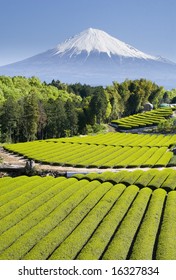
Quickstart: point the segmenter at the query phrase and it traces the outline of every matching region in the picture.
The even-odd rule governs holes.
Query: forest
[[[95,133],[101,130],[112,120],[142,112],[145,102],[151,102],[156,109],[163,102],[174,103],[176,99],[176,89],[168,91],[162,87],[148,80],[143,79],[137,80],[126,80],[122,83],[114,82],[110,85],[106,87],[98,86],[83,85],[79,83],[73,84],[65,84],[59,81],[54,80],[50,83],[42,82],[36,77],[27,78],[20,76],[11,77],[5,76],[0,76],[0,142],[14,143],[53,138],[65,137],[83,134]]]

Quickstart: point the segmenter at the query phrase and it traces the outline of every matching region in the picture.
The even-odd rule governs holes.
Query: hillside
[[[176,260],[176,251],[174,239],[176,228],[175,206],[176,202],[175,180],[176,172],[172,170],[162,171],[153,170],[148,172],[142,171],[129,172],[125,171],[114,174],[109,172],[94,177],[89,176],[66,179],[65,177],[54,178],[49,176],[42,178],[37,176],[31,177],[23,176],[15,178],[6,177],[0,179],[1,210],[0,215],[0,260],[6,260],[34,260],[45,259],[70,260],[74,259],[85,260],[93,259],[114,260],[126,259],[137,260]]]
[[[114,82],[112,86],[102,87],[93,87],[89,85],[73,84],[65,84],[59,81],[54,80],[50,83],[42,82],[36,77],[28,78],[17,76],[12,78],[0,75],[0,142],[12,143],[71,136],[102,132],[105,128],[104,124],[108,124],[113,120],[139,113],[143,108],[145,103],[149,100],[156,108],[167,98],[171,103],[176,94],[175,90],[171,91],[167,91],[163,88],[150,81],[142,79],[133,81],[129,80],[122,83]]]
[[[95,136],[76,137],[68,138],[51,139],[40,141],[34,141],[32,142],[4,145],[4,148],[10,151],[34,160],[40,163],[48,163],[53,165],[95,168],[118,168],[141,167],[155,167],[153,166],[162,167],[172,165],[172,160],[174,157],[171,148],[176,144],[176,136],[150,135],[120,134],[122,133],[108,133]]]
[[[175,92],[165,92],[164,89],[147,80],[126,81],[120,85],[116,82],[107,88],[86,86],[78,84],[67,85],[55,80],[50,85],[42,83],[35,77],[28,79],[20,77],[11,78],[2,76],[0,80],[1,111],[0,118],[1,124],[0,131],[1,141],[6,143],[1,144],[0,155],[3,159],[2,168],[7,164],[18,164],[25,168],[26,162],[33,160],[36,165],[32,168],[28,169],[23,168],[22,175],[18,176],[2,172],[0,177],[0,260],[128,260],[175,260],[176,208],[176,158],[173,150],[176,145],[176,134],[139,134],[119,132],[97,133],[97,129],[115,119],[122,125],[146,126],[149,122],[152,125],[171,117],[173,111],[169,109],[156,109],[148,113],[140,113],[146,100],[151,100],[156,108],[166,98],[174,98]],[[118,119],[122,114],[124,118]],[[85,134],[79,135],[80,131]],[[87,135],[88,130],[91,135]]]
[[[146,112],[136,114],[126,117],[122,118],[118,120],[112,120],[111,123],[113,126],[117,127],[118,130],[128,130],[132,129],[150,127],[155,126],[157,125],[164,120],[165,120],[173,116],[174,115],[175,107],[171,108],[171,107],[167,108],[161,108],[154,110]]]

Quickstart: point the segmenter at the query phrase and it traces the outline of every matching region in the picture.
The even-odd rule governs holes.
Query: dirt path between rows
[[[3,149],[3,147],[0,147],[0,160],[2,160],[1,165],[18,165],[22,167],[23,165],[24,167],[26,163],[26,159],[24,159],[24,158],[14,154],[12,154]]]

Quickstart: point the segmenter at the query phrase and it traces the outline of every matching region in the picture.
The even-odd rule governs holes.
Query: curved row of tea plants
[[[110,132],[105,134],[100,134],[93,136],[88,135],[86,136],[80,137],[80,136],[64,138],[50,139],[44,140],[44,141],[52,143],[59,143],[57,142],[68,143],[88,144],[103,145],[120,146],[124,147],[129,146],[133,147],[137,146],[144,147],[146,146],[151,147],[168,147],[173,145],[176,144],[176,135],[160,135],[156,134],[152,135],[148,134],[143,134],[121,133],[117,133]]]
[[[130,171],[124,170],[116,172],[112,172],[108,171],[100,173],[77,174],[76,174],[71,177],[76,179],[81,180],[85,179],[89,181],[97,180],[101,182],[101,183],[106,182],[110,182],[113,184],[122,183],[126,185],[127,186],[135,184],[137,186],[141,188],[146,187],[148,187],[152,189],[156,189],[161,188],[166,190],[167,191],[176,190],[176,170],[170,169],[172,168],[169,168],[161,170],[154,169],[150,169],[145,171],[139,170]]]
[[[173,112],[172,110],[172,108],[162,108],[154,110],[147,112],[141,113],[133,115],[128,116],[130,117],[125,117],[118,120],[114,120],[110,123],[117,125],[119,129],[126,130],[135,128],[139,128],[143,127],[156,125],[160,123],[160,121],[164,120],[166,118],[171,116]],[[174,111],[176,109],[174,108],[173,108]]]
[[[18,154],[42,163],[49,163],[57,165],[66,166],[106,168],[145,167],[161,166],[162,167],[168,166],[173,156],[173,153],[167,149],[176,143],[176,135],[171,136],[155,135],[144,135],[112,133],[107,133],[109,134],[95,136],[77,137],[56,139],[52,139],[44,141],[37,141],[25,143],[12,144],[4,146],[7,150]]]
[[[140,147],[169,147],[175,144],[176,144],[176,135],[161,135],[156,134],[152,135],[148,134],[143,134],[121,133],[116,133],[111,132],[104,134],[92,135],[80,136],[61,138],[56,138],[44,140],[41,140],[30,142],[30,145],[33,145],[33,149],[40,149],[41,143],[50,144],[54,149],[54,144],[62,143],[69,144],[86,144],[90,145],[94,144],[95,145],[114,146],[119,146],[124,147],[128,146],[133,147],[139,146]],[[18,147],[18,150],[25,147],[26,150],[30,149],[30,146],[28,146],[29,142],[28,143],[24,143],[12,144],[8,145],[4,145],[4,147],[6,147],[15,151],[15,147]]]
[[[15,146],[5,146],[11,151],[13,151],[28,158],[33,159],[38,162],[43,163],[50,163],[56,165],[65,166],[86,167],[107,168],[144,167],[163,166],[167,166],[172,157],[172,152],[168,151],[167,147],[163,147],[161,148],[157,147],[153,148],[147,147],[134,147],[108,146],[100,145],[74,144],[66,143],[48,144],[50,143],[40,142],[40,147],[36,148],[34,143],[29,143],[21,144]]]
[[[95,259],[176,259],[175,241],[176,229],[176,192],[173,179],[176,174],[176,170],[168,169],[163,171],[155,170],[144,171],[138,170],[133,172],[121,171],[116,173],[106,172],[100,174],[76,175],[71,178],[60,177],[54,178],[49,176],[41,178],[37,176],[33,177],[24,176],[13,178],[0,178],[0,199],[1,203],[0,210],[0,259],[18,259]]]

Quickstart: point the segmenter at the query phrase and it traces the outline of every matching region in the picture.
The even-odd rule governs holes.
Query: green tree
[[[48,101],[45,108],[47,117],[47,123],[45,129],[45,138],[63,137],[65,135],[66,119],[66,114],[64,105],[65,103],[59,98],[55,99],[57,100],[49,99]]]
[[[39,112],[39,108],[38,103],[39,101],[35,93],[36,92],[30,92],[25,98],[24,96],[23,111],[23,123],[24,135],[27,141],[32,141],[36,139],[38,127]]]
[[[69,100],[67,100],[67,102],[65,104],[66,118],[65,127],[65,131],[67,135],[72,136],[77,134],[78,130],[78,115],[76,109],[76,108],[73,103]]]
[[[95,116],[96,122],[97,123],[99,124],[106,119],[106,112],[108,104],[107,97],[106,99],[106,94],[104,92],[102,88],[101,88],[97,90],[97,91],[93,96],[90,102],[90,109],[93,116]]]
[[[123,101],[122,100],[121,95],[120,97],[118,90],[119,92],[119,84],[116,82],[114,82],[112,86],[108,86],[105,91],[109,97],[109,99],[111,106],[111,111],[109,117],[109,121],[114,120],[112,119],[117,119],[121,117],[124,111]]]
[[[56,101],[56,131],[57,131],[56,133],[57,137],[62,137],[66,134],[64,133],[67,119],[67,115],[65,109],[64,102],[62,100],[58,99]]]
[[[175,133],[176,131],[176,118],[168,118],[170,119],[165,119],[161,121],[160,122],[157,127],[157,131],[160,133]]]
[[[38,109],[39,115],[38,120],[37,135],[37,139],[43,139],[44,137],[44,133],[47,122],[47,117],[44,106],[43,102],[40,100],[38,103]]]
[[[1,131],[1,141],[4,142],[15,142],[18,140],[19,134],[20,113],[20,108],[18,103],[13,96],[7,98],[3,105],[1,105],[1,113],[0,117]]]

